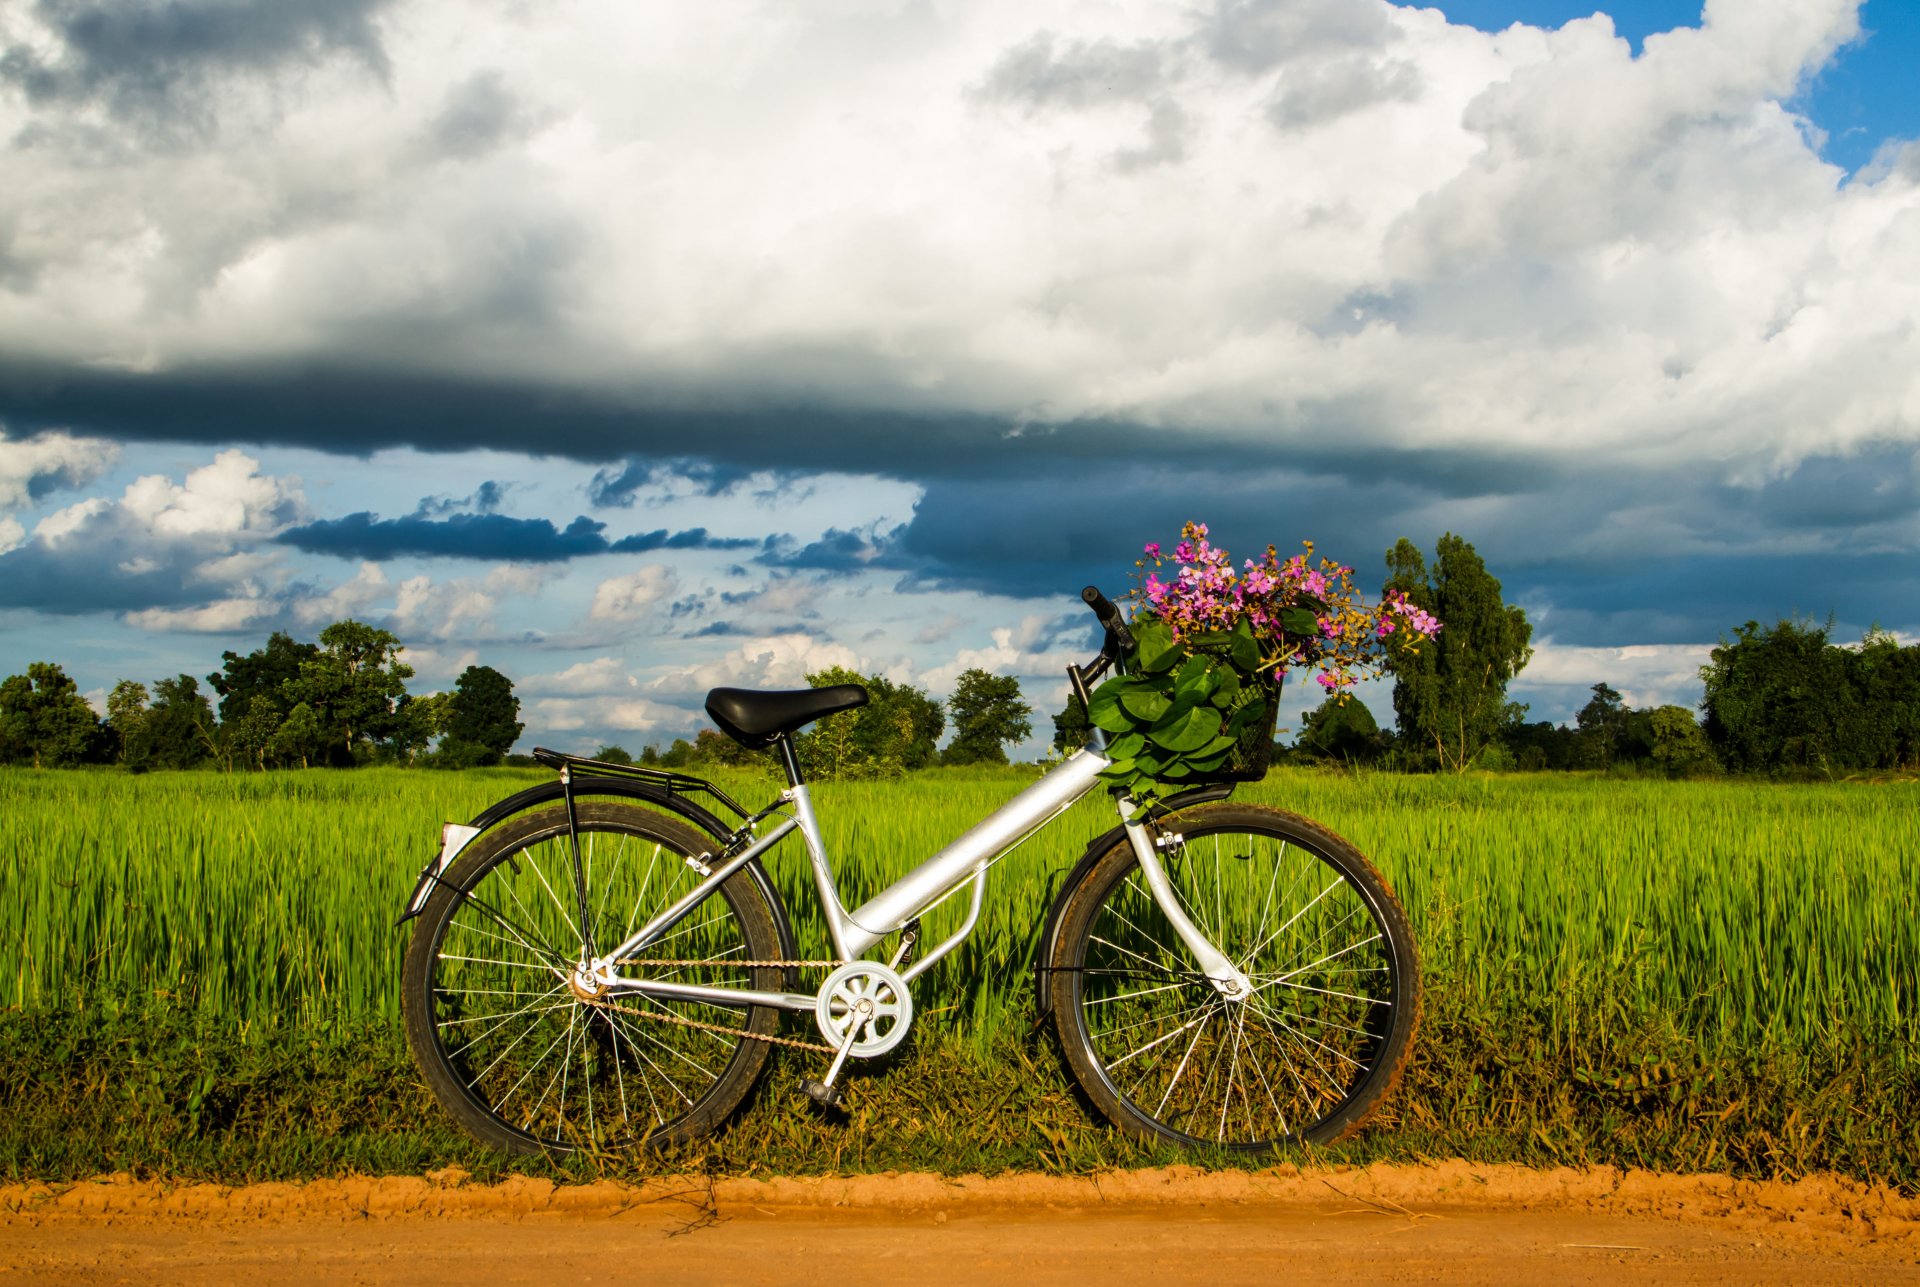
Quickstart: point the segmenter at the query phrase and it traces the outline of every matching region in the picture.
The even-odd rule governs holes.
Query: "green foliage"
[[[632,756],[623,748],[617,745],[607,745],[600,748],[592,757],[604,762],[622,765],[632,765],[634,761]]]
[[[284,632],[274,631],[264,647],[244,656],[231,651],[222,652],[223,668],[207,676],[209,684],[220,699],[219,711],[222,722],[231,722],[250,717],[256,709],[256,698],[266,697],[275,712],[283,718],[294,702],[287,694],[300,676],[302,664],[318,660],[320,649],[316,644],[298,642]]]
[[[153,701],[136,729],[129,755],[152,769],[189,769],[210,759],[216,748],[213,710],[194,677],[185,673],[155,682]]]
[[[1051,745],[1054,752],[1062,756],[1069,755],[1087,745],[1090,739],[1092,726],[1088,719],[1086,709],[1076,693],[1069,692],[1064,708],[1053,716],[1054,734]]]
[[[1324,759],[1346,764],[1358,765],[1375,763],[1384,755],[1389,741],[1366,704],[1345,694],[1330,694],[1318,708],[1302,712],[1302,725],[1294,746],[1296,754],[1312,759]]]
[[[324,752],[333,763],[351,763],[371,745],[391,735],[397,702],[406,693],[405,680],[413,676],[412,668],[398,659],[403,644],[393,633],[350,619],[333,623],[320,632],[318,654],[299,663],[299,674],[284,691],[293,701],[307,704],[321,727]]]
[[[36,767],[65,767],[84,763],[102,756],[106,742],[97,717],[60,665],[44,662],[29,663],[26,674],[10,676],[0,684],[0,762],[28,761]]]
[[[1429,751],[1438,767],[1463,771],[1484,747],[1520,721],[1526,707],[1506,701],[1506,686],[1531,657],[1531,628],[1522,609],[1504,603],[1501,586],[1468,542],[1448,532],[1440,539],[1431,576],[1419,549],[1404,537],[1387,553],[1388,578],[1382,594],[1400,591],[1414,604],[1437,616],[1445,624],[1435,638],[1418,649],[1393,653],[1387,666],[1394,677],[1393,702],[1401,737]]]
[[[446,744],[464,764],[482,765],[499,763],[525,728],[517,718],[520,706],[510,679],[490,666],[468,666],[458,678],[446,712],[445,733]]]
[[[867,705],[825,717],[796,735],[795,745],[803,770],[811,780],[890,778],[934,762],[936,741],[944,730],[945,718],[940,708],[923,690],[876,676],[865,676],[844,667],[833,667],[806,675],[810,686],[817,688],[854,684],[868,691]],[[719,763],[766,763],[763,753],[750,752],[715,733],[731,750]]]
[[[976,667],[961,673],[947,705],[952,718],[954,737],[941,756],[943,763],[961,765],[1007,763],[1006,744],[1019,742],[1031,735],[1031,708],[1023,699],[1016,678],[996,676]]]
[[[1723,762],[1731,769],[1756,772],[1856,770],[1920,764],[1920,646],[1902,648],[1889,636],[1872,630],[1857,650],[1831,645],[1827,629],[1784,619],[1766,630],[1751,620],[1737,630],[1734,640],[1715,648],[1702,671],[1706,735]]]
[[[1141,811],[1221,770],[1247,737],[1262,741],[1269,736],[1270,685],[1259,679],[1264,658],[1247,620],[1241,619],[1232,630],[1189,635],[1184,643],[1176,641],[1166,622],[1146,617],[1133,625],[1136,646],[1126,673],[1109,678],[1091,694],[1089,720],[1109,735],[1103,778],[1132,796]]]
[[[1647,713],[1651,742],[1649,755],[1664,766],[1670,776],[1687,776],[1715,771],[1718,766],[1713,749],[1692,711],[1676,705],[1664,705]]]

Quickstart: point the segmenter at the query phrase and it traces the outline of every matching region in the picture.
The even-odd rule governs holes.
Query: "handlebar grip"
[[[1083,588],[1081,595],[1105,628],[1110,638],[1122,653],[1131,651],[1135,645],[1133,637],[1119,609],[1095,586],[1090,585]]]

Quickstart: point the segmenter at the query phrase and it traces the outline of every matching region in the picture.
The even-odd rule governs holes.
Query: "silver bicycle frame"
[[[850,913],[841,901],[807,787],[802,783],[781,794],[792,810],[777,826],[707,874],[701,883],[610,951],[589,964],[590,971],[612,987],[660,997],[708,1001],[728,1005],[759,1004],[794,1010],[813,1009],[814,995],[622,978],[615,967],[663,936],[734,873],[796,829],[803,837],[836,960],[849,963],[969,882],[974,885],[969,913],[957,932],[902,972],[909,981],[958,946],[972,931],[981,909],[987,868],[1093,790],[1108,760],[1097,748],[1081,749],[976,825]],[[1146,826],[1128,821],[1125,830],[1153,897],[1216,988],[1229,997],[1247,995],[1248,982],[1189,919],[1174,897]],[[1122,795],[1118,805],[1123,823],[1131,816],[1135,802]]]

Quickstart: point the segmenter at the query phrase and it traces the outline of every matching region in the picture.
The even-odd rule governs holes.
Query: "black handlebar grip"
[[[1096,586],[1083,587],[1081,594],[1083,599],[1092,609],[1107,631],[1112,640],[1124,654],[1134,648],[1134,640],[1121,612]]]

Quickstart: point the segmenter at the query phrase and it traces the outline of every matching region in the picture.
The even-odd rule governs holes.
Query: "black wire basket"
[[[1272,760],[1275,730],[1280,707],[1283,673],[1276,668],[1261,673],[1256,679],[1243,679],[1242,691],[1247,702],[1258,699],[1265,701],[1265,713],[1249,722],[1219,768],[1195,775],[1191,780],[1196,784],[1257,782],[1266,776]],[[1229,720],[1245,702],[1240,702],[1225,712]]]

